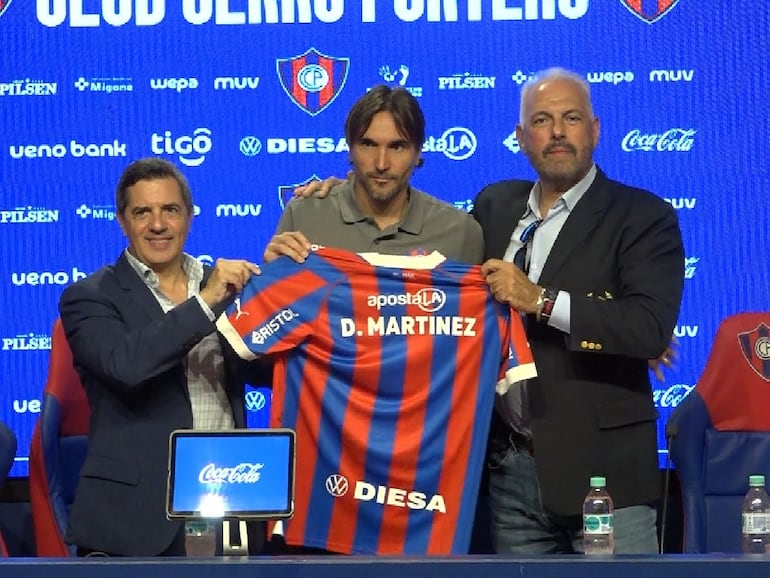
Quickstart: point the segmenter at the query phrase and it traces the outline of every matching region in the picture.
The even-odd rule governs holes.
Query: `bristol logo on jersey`
[[[621,0],[621,3],[635,15],[649,24],[654,23],[671,11],[680,0]]]
[[[770,382],[770,329],[765,323],[761,323],[752,331],[740,333],[737,335],[742,352],[746,360],[755,372],[766,381]]]
[[[312,182],[320,182],[321,178],[314,174],[312,176],[299,183],[288,185],[282,185],[278,187],[278,197],[281,208],[283,211],[294,196],[294,190],[300,186],[304,186]]]
[[[333,102],[344,86],[347,78],[350,62],[350,58],[334,57],[320,53],[315,48],[311,48],[304,53],[290,58],[280,58],[275,61],[280,82],[285,92],[297,106],[312,116],[317,115]]]

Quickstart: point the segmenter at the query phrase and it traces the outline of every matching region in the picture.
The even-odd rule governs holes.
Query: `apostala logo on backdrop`
[[[474,133],[468,128],[456,126],[446,129],[440,137],[427,136],[421,152],[439,152],[451,160],[461,161],[469,158],[476,152],[477,146],[477,139]]]
[[[392,68],[386,64],[379,67],[378,73],[384,83],[394,87],[398,86],[405,89],[417,98],[422,97],[423,93],[423,87],[419,86],[411,86],[406,83],[410,75],[410,68],[405,64],[401,64],[397,67]],[[370,87],[367,91],[372,89]]]
[[[187,167],[196,167],[201,165],[212,148],[211,130],[204,127],[195,128],[192,136],[188,135],[176,136],[168,129],[162,133],[153,133],[151,137],[151,149],[154,154],[178,155],[179,161]]]
[[[304,181],[288,185],[282,185],[278,187],[278,198],[281,209],[283,210],[289,202],[294,196],[294,191],[297,187],[304,186],[312,182],[320,182],[321,178],[315,174],[313,175],[304,180]]]
[[[638,0],[620,0],[622,4],[633,14],[650,25],[654,23],[664,16],[675,7],[679,0],[657,0],[657,2],[645,2]]]
[[[51,350],[51,336],[44,334],[27,333],[25,334],[19,334],[13,337],[2,337],[2,351],[26,351]]]
[[[55,223],[59,221],[59,210],[53,210],[41,207],[36,207],[28,206],[26,207],[18,207],[11,209],[0,209],[0,224],[19,223],[31,223],[35,224],[44,223]]]
[[[88,78],[80,76],[74,83],[75,88],[80,92],[98,92],[111,94],[117,92],[132,92],[134,89],[132,79],[125,77],[94,77]]]
[[[281,85],[286,93],[295,105],[313,117],[326,109],[336,98],[343,88],[347,79],[350,63],[350,58],[329,56],[321,53],[314,48],[310,48],[304,53],[290,58],[280,58],[276,60],[276,68]]]
[[[455,74],[448,76],[438,77],[438,88],[441,90],[473,90],[494,89],[496,77],[492,76],[485,76],[478,74],[467,73]]]
[[[9,96],[53,96],[57,94],[58,84],[54,82],[48,82],[41,80],[22,79],[24,80],[16,80],[5,82],[0,82],[0,97]],[[0,15],[3,9],[0,8]],[[2,5],[2,0],[0,0],[0,5]]]

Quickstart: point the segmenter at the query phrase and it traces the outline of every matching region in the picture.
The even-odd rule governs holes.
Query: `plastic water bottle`
[[[742,511],[742,544],[744,553],[758,553],[762,554],[770,552],[770,499],[765,489],[765,477],[761,475],[750,475],[749,480],[749,490],[744,500]]]
[[[185,523],[185,549],[187,557],[214,557],[216,554],[216,530],[214,522],[210,520],[190,520]]]
[[[606,488],[606,478],[598,477],[590,477],[590,490],[583,504],[583,536],[584,554],[589,555],[612,555],[614,551],[614,513],[613,502]]]

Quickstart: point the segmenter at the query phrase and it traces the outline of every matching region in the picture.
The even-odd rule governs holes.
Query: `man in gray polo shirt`
[[[482,263],[484,244],[480,226],[469,214],[412,187],[409,182],[414,169],[422,164],[420,156],[425,136],[424,116],[416,99],[406,90],[382,85],[374,88],[355,103],[348,114],[345,125],[345,133],[354,176],[331,190],[327,199],[312,198],[295,198],[288,205],[280,220],[275,234],[265,249],[264,261],[268,262],[284,254],[300,262],[306,258],[312,243],[357,252],[375,252],[398,255],[415,255],[438,251],[451,260],[472,264]]]

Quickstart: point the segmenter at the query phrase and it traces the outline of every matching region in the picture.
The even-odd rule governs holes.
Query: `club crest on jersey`
[[[621,0],[621,2],[629,11],[642,20],[650,24],[654,23],[665,15],[676,6],[679,0]]]
[[[314,48],[310,48],[305,53],[289,58],[280,58],[276,60],[277,71],[282,87],[291,100],[300,108],[312,116],[319,114],[336,99],[344,86],[347,78],[350,62],[349,58],[329,56],[321,53]]]
[[[751,331],[739,333],[737,337],[744,357],[752,369],[761,377],[766,381],[770,382],[770,329],[765,323],[761,323],[758,327]]]
[[[294,196],[294,191],[297,187],[304,186],[312,182],[318,182],[322,180],[315,173],[312,176],[299,183],[295,183],[290,185],[282,185],[278,187],[278,198],[282,210],[284,210],[289,202]]]

